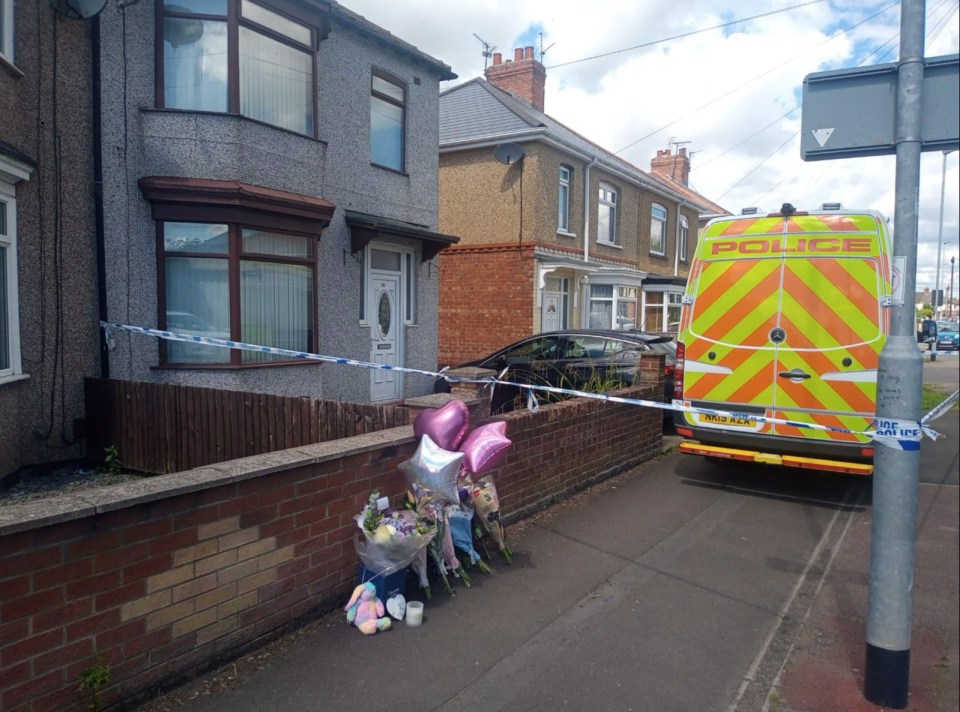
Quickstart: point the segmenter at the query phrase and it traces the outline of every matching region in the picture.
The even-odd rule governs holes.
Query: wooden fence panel
[[[85,382],[87,457],[92,464],[102,464],[106,446],[115,445],[125,468],[155,474],[175,472],[242,457],[367,433],[408,424],[410,412],[402,406],[323,401],[301,396],[290,397],[168,384],[89,378]]]

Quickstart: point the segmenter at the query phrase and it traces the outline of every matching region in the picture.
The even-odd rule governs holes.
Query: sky
[[[841,202],[845,207],[878,210],[894,224],[896,158],[887,156],[804,162],[799,154],[803,78],[815,72],[892,63],[899,59],[900,2],[864,0],[598,0],[567,0],[341,0],[346,7],[450,66],[459,78],[441,83],[441,92],[483,75],[485,45],[511,60],[516,47],[532,46],[546,68],[545,110],[550,116],[647,172],[657,150],[685,148],[691,157],[690,186],[734,214],[749,206],[772,212],[788,201],[800,209],[815,209],[825,202]],[[960,152],[929,151],[921,154],[916,290],[935,287],[939,247],[942,243],[942,289],[950,287],[950,256],[957,257],[953,296],[960,294],[958,207],[960,200]],[[927,0],[924,51],[926,58],[959,53],[960,19],[957,0]]]

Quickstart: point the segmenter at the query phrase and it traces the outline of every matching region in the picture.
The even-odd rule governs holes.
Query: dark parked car
[[[665,377],[665,399],[670,402],[673,396],[673,374],[676,363],[676,344],[672,336],[633,331],[593,330],[567,330],[537,334],[509,345],[484,358],[462,364],[457,367],[476,366],[502,372],[507,369],[501,380],[594,392],[632,384],[640,353],[654,351],[666,352]],[[523,403],[526,396],[524,389],[514,386],[495,386],[491,399],[491,411],[495,413],[506,412]],[[533,392],[541,402],[559,399],[557,395],[540,391]],[[436,382],[435,392],[449,392],[450,384],[441,379]]]

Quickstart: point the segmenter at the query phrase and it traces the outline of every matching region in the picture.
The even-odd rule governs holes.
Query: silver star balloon
[[[465,456],[464,453],[445,450],[439,447],[428,435],[424,434],[416,451],[410,459],[400,464],[399,467],[412,487],[416,485],[433,493],[443,500],[453,503],[459,502],[457,478],[461,463]]]

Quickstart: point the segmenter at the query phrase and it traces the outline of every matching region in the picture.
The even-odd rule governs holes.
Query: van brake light
[[[681,401],[683,397],[683,379],[684,371],[683,367],[685,355],[685,347],[682,342],[678,342],[676,355],[677,361],[674,370],[674,398]]]

